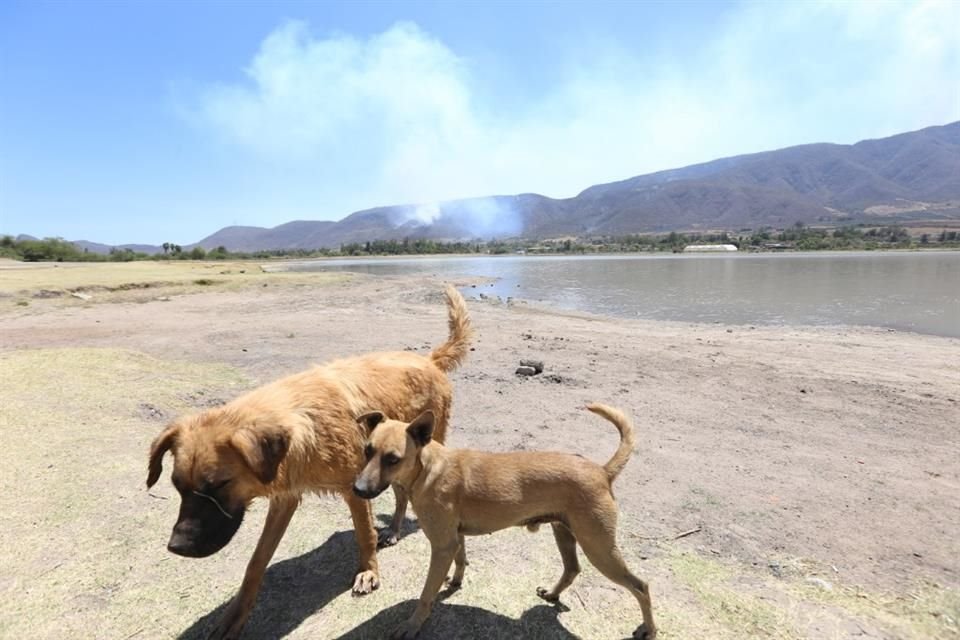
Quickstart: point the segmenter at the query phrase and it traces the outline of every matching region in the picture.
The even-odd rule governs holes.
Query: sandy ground
[[[617,446],[616,431],[581,408],[588,400],[614,404],[635,416],[638,450],[614,486],[621,507],[620,542],[629,565],[650,581],[662,638],[960,638],[960,341],[881,330],[844,328],[776,328],[655,323],[560,314],[528,306],[470,302],[477,340],[467,364],[455,374],[455,410],[449,445],[493,450],[550,449],[577,452],[603,463]],[[258,504],[227,549],[202,561],[167,554],[164,545],[177,513],[177,497],[166,476],[149,493],[144,487],[147,445],[171,417],[225,400],[260,383],[334,357],[380,349],[428,350],[446,334],[439,280],[262,273],[256,264],[96,265],[0,270],[0,531],[0,638],[201,638],[238,586],[267,509]],[[400,545],[381,552],[383,587],[368,598],[351,598],[348,591],[356,558],[348,511],[337,499],[308,498],[279,548],[245,638],[380,638],[410,612],[426,575],[429,547],[412,520]],[[559,558],[547,528],[534,535],[517,529],[467,541],[470,564],[463,589],[446,598],[424,629],[424,638],[625,638],[640,621],[635,601],[588,566],[557,608],[536,598],[535,587],[552,583],[560,573]],[[543,359],[545,374],[528,380],[513,375],[520,358]],[[393,510],[386,496],[374,504],[382,520]],[[86,292],[87,300],[61,295],[65,290]]]

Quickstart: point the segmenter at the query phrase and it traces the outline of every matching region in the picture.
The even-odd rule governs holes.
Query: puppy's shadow
[[[520,639],[579,640],[578,636],[571,633],[561,625],[557,615],[566,609],[544,604],[538,604],[525,611],[518,620],[469,605],[438,603],[423,627],[420,635],[424,640],[437,639],[451,640],[496,639]],[[386,638],[412,614],[417,604],[416,600],[410,600],[385,609],[353,629],[340,636],[336,640],[369,640]]]
[[[331,601],[351,588],[358,563],[357,549],[353,530],[336,533],[316,549],[302,555],[272,564],[267,569],[255,607],[243,631],[243,637],[267,640],[276,640],[284,637]],[[178,640],[205,640],[209,632],[222,616],[229,599],[198,620],[178,636]]]

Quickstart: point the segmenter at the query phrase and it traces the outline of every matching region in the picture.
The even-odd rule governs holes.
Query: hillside
[[[312,248],[325,246],[325,236],[330,227],[337,224],[331,221],[292,221],[273,228],[268,228],[245,226],[232,226],[224,228],[196,243],[187,247],[188,249],[198,245],[208,250],[222,245],[232,251],[254,251],[264,249],[281,249]]]
[[[118,249],[123,250],[128,249],[136,253],[157,254],[163,251],[161,246],[142,244],[127,244],[115,246],[83,240],[71,241],[79,249],[85,252],[101,254],[108,254],[114,249]]]
[[[797,221],[815,223],[943,217],[956,218],[960,212],[960,122],[877,140],[863,141],[853,145],[813,144],[731,158],[589,188],[577,196],[577,217],[585,230],[602,233],[680,229],[785,226]]]
[[[228,227],[196,243],[208,249],[221,245],[237,250],[336,247],[344,243],[379,239],[428,238],[445,240],[500,237],[547,237],[561,235],[596,235],[706,229],[735,229],[788,226],[800,221],[808,224],[887,223],[919,219],[940,220],[960,218],[960,122],[848,145],[812,144],[721,159],[589,187],[572,199],[553,199],[535,194],[457,200],[427,207],[408,205],[382,207],[356,212],[339,221],[297,221],[274,228]]]

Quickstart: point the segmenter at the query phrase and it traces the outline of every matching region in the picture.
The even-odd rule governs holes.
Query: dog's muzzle
[[[353,492],[358,496],[365,499],[372,499],[380,495],[385,488],[373,489],[365,485],[358,483],[354,483],[353,488]]]
[[[246,507],[241,505],[233,510],[225,512],[219,502],[211,501],[209,497],[194,493],[183,498],[177,523],[174,527],[167,547],[170,552],[184,557],[201,558],[214,554],[225,546],[232,538],[242,523]]]

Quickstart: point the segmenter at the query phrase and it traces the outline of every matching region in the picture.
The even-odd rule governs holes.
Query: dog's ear
[[[359,416],[356,421],[361,425],[365,427],[368,433],[373,431],[377,425],[384,421],[385,417],[383,413],[378,411],[375,411]]]
[[[428,410],[423,413],[407,426],[406,431],[412,438],[419,448],[425,446],[431,441],[434,428],[434,414]]]
[[[148,467],[148,475],[146,480],[146,484],[148,488],[152,487],[160,477],[162,470],[162,459],[164,455],[173,445],[180,429],[179,425],[175,424],[167,427],[153,442],[150,449]]]
[[[264,484],[268,484],[276,478],[280,464],[287,453],[289,446],[289,439],[286,433],[279,429],[266,430],[240,429],[230,438],[230,444],[241,456],[260,481]]]

